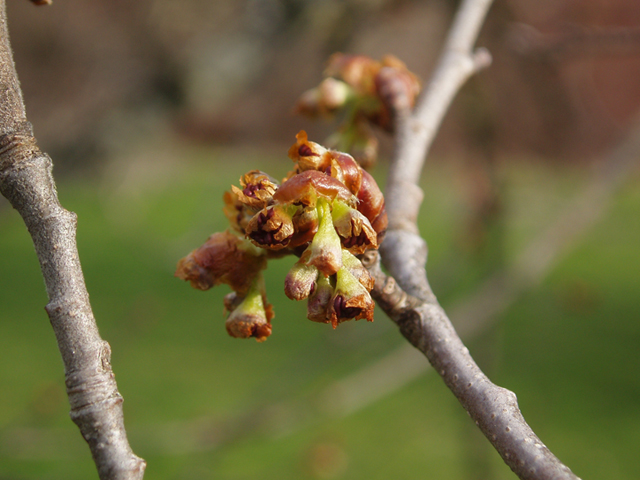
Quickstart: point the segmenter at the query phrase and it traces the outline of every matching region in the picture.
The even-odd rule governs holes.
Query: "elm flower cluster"
[[[194,288],[205,290],[222,283],[229,285],[233,291],[224,298],[224,305],[227,312],[226,329],[231,336],[241,338],[254,337],[263,342],[271,333],[272,307],[267,301],[263,272],[269,259],[291,254],[299,258],[285,277],[285,295],[294,300],[307,300],[307,318],[312,321],[336,325],[351,319],[373,321],[374,304],[369,292],[373,287],[373,279],[357,257],[368,249],[378,248],[387,226],[387,217],[382,193],[371,175],[362,169],[350,155],[329,149],[308,140],[306,132],[300,131],[288,154],[296,166],[281,183],[265,173],[255,169],[240,177],[240,187],[234,186],[224,194],[224,212],[230,223],[230,229],[212,235],[204,244],[179,261],[175,275],[191,283]]]
[[[352,153],[358,162],[365,167],[372,164],[377,157],[378,141],[373,132],[372,125],[393,134],[395,126],[395,112],[397,108],[412,108],[421,88],[418,78],[408,70],[404,63],[392,55],[384,56],[380,62],[365,56],[336,53],[330,58],[324,74],[325,78],[318,86],[303,93],[296,104],[296,112],[312,118],[342,116],[342,122],[337,132],[328,139],[326,143],[333,148]]]

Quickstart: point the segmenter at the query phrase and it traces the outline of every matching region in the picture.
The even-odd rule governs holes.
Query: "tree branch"
[[[577,479],[575,475],[548,450],[527,424],[519,409],[515,394],[490,382],[474,361],[430,288],[426,274],[427,244],[419,235],[416,221],[423,194],[418,184],[426,155],[449,105],[458,90],[472,74],[490,63],[490,54],[484,49],[473,50],[474,43],[492,0],[464,0],[457,13],[433,78],[412,113],[402,104],[396,110],[397,128],[396,149],[390,168],[385,195],[390,228],[380,249],[383,262],[393,277],[387,277],[380,268],[378,252],[365,253],[363,261],[376,281],[372,295],[412,345],[422,352],[504,460],[521,479]]]
[[[423,301],[409,295],[402,290],[392,277],[387,277],[380,268],[377,251],[366,252],[363,261],[376,281],[372,294],[380,306],[398,326],[401,332],[410,343],[424,354],[468,413],[499,453],[507,465],[523,480],[574,480],[578,478],[543,444],[523,418],[514,393],[492,383],[479,368],[458,336],[442,308],[436,303]]]
[[[46,309],[57,340],[64,364],[67,391],[71,407],[71,416],[89,445],[101,479],[142,479],[146,463],[133,454],[126,438],[122,410],[122,397],[118,391],[110,363],[110,346],[100,336],[94,319],[84,281],[76,245],[76,215],[62,208],[58,200],[52,173],[52,160],[39,150],[26,114],[10,47],[6,18],[5,0],[0,0],[0,190],[22,217],[32,238],[39,260],[49,299]]]
[[[396,148],[389,172],[385,194],[386,207],[389,218],[389,228],[381,249],[384,264],[395,278],[413,295],[423,299],[435,299],[429,288],[424,269],[427,256],[427,248],[423,239],[419,236],[416,221],[423,194],[418,183],[426,155],[451,101],[460,88],[472,74],[490,64],[491,56],[486,49],[471,50],[492,0],[465,0],[458,11],[432,79],[412,113],[402,107],[396,112],[397,126]]]

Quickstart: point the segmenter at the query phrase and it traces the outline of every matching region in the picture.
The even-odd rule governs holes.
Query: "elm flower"
[[[347,154],[335,151],[330,151],[329,155],[331,159],[330,170],[329,174],[345,185],[354,195],[358,193],[361,187],[363,174],[361,168],[352,156]]]
[[[289,149],[288,156],[297,164],[299,172],[310,170],[324,170],[327,165],[327,159],[324,155],[329,151],[322,146],[314,142],[309,141],[306,131],[302,130],[296,136],[296,143]]]
[[[381,243],[387,228],[388,221],[385,207],[385,203],[383,195],[374,178],[367,172],[363,169],[362,183],[357,195],[358,202],[357,207],[358,211],[365,215],[370,222],[373,228],[377,233],[377,241],[378,245]]]
[[[253,170],[240,177],[240,183],[243,188],[241,189],[235,186],[231,187],[233,192],[238,198],[239,202],[247,206],[258,209],[263,209],[272,203],[272,197],[278,186],[277,181],[265,173],[258,170]]]
[[[319,271],[315,266],[307,264],[308,255],[309,251],[306,251],[307,255],[303,255],[289,271],[285,279],[285,293],[290,299],[300,301],[310,296],[314,291],[316,287],[316,281],[319,275]]]
[[[374,285],[374,280],[362,263],[359,259],[347,250],[343,250],[342,260],[344,269],[345,267],[358,281],[366,290],[370,292]]]
[[[344,82],[331,77],[327,77],[316,87],[305,91],[300,97],[295,106],[295,112],[309,117],[326,116],[333,114],[348,102],[353,93],[353,89],[349,85]]]
[[[314,89],[306,91],[297,102],[296,112],[313,118],[320,116],[339,116],[344,119],[337,129],[337,133],[324,143],[331,147],[351,153],[361,165],[371,165],[377,155],[378,142],[370,126],[375,126],[391,134],[395,131],[397,112],[406,112],[413,108],[421,87],[418,77],[408,70],[405,64],[394,56],[388,55],[377,61],[365,56],[336,53],[330,57],[324,73],[325,79]]]
[[[247,291],[255,278],[266,266],[266,259],[263,252],[253,246],[250,242],[235,235],[228,231],[212,234],[204,244],[179,261],[176,269],[175,276],[191,283],[192,288],[205,290],[222,283],[230,285],[233,290],[243,293]]]
[[[266,307],[265,306],[265,301],[260,284],[264,285],[261,276],[259,280],[254,282],[249,290],[240,302],[230,314],[226,321],[226,329],[230,336],[237,338],[246,338],[255,337],[258,342],[264,341],[271,333],[272,328]],[[236,301],[230,301],[231,305]]]
[[[308,248],[309,254],[308,264],[316,267],[320,272],[326,276],[334,275],[342,266],[342,251],[340,239],[333,225],[330,206],[326,199],[319,199],[317,205],[317,209],[319,221],[318,230]]]
[[[310,296],[307,303],[307,318],[312,321],[322,323],[329,323],[329,320],[327,316],[330,302],[334,292],[334,288],[331,284],[329,277],[324,277],[323,275],[319,275],[317,279],[315,288],[313,292]]]
[[[356,256],[379,245],[387,225],[383,196],[373,177],[363,170],[350,155],[325,148],[308,140],[307,133],[301,130],[296,137],[296,142],[289,151],[289,156],[296,162],[294,170],[279,184],[274,178],[259,170],[253,170],[240,177],[240,186],[233,186],[224,195],[224,211],[231,227],[226,231],[213,234],[204,244],[179,261],[174,275],[191,283],[192,287],[205,290],[222,283],[228,284],[233,291],[224,297],[225,310],[228,314],[226,329],[231,336],[241,338],[253,337],[261,342],[271,334],[272,307],[267,301],[262,271],[269,260],[292,254],[299,258],[286,275],[284,285],[285,295],[294,300],[307,299],[307,316],[310,321],[332,324],[334,328],[341,322],[354,318],[373,320],[373,302],[369,296],[374,280]]]
[[[337,198],[351,205],[356,205],[358,201],[355,195],[339,180],[319,171],[313,170],[309,170],[293,175],[282,183],[274,195],[273,198],[276,203],[283,204],[303,205],[309,207],[315,207],[318,199],[322,198],[332,201]]]
[[[316,208],[299,208],[293,216],[292,221],[294,229],[294,233],[289,243],[289,248],[295,249],[296,247],[305,246],[309,244],[318,230],[318,216]]]
[[[249,222],[246,228],[246,235],[256,246],[273,250],[278,250],[287,247],[294,233],[292,217],[297,207],[274,205],[264,209],[255,215]]]
[[[250,221],[260,209],[251,207],[241,202],[237,194],[233,190],[224,192],[223,199],[224,205],[223,212],[227,218],[232,229],[244,236],[246,227]]]
[[[377,233],[373,228],[367,218],[357,210],[352,208],[341,201],[337,200],[333,202],[332,218],[335,229],[339,236],[343,247],[352,253],[357,254],[362,254],[366,250],[370,248],[377,248]]]
[[[368,321],[373,321],[374,303],[368,291],[348,269],[343,267],[336,273],[336,284],[335,289],[328,306],[327,317],[332,326],[336,328],[338,324],[351,319],[360,319],[364,318]]]

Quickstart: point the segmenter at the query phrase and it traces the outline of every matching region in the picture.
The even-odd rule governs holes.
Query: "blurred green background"
[[[350,322],[335,329],[305,320],[305,306],[286,299],[281,284],[294,259],[275,260],[266,272],[268,293],[276,312],[273,335],[263,344],[227,337],[221,303],[227,287],[200,293],[172,276],[176,261],[226,225],[220,197],[246,170],[259,168],[281,178],[292,166],[285,153],[299,128],[310,130],[312,140],[321,141],[332,126],[290,116],[294,98],[319,81],[323,58],[336,49],[379,56],[390,49],[426,78],[455,2],[367,1],[188,2],[178,9],[170,1],[112,2],[58,2],[46,10],[11,2],[9,24],[28,111],[42,148],[53,155],[61,204],[78,214],[78,244],[93,308],[102,336],[112,345],[112,362],[124,404],[126,426],[134,451],[148,461],[146,479],[413,479],[515,479],[421,355],[410,350],[392,323],[379,311],[374,323]],[[619,187],[609,185],[593,168],[613,161],[609,151],[626,135],[639,108],[635,53],[548,61],[509,54],[509,26],[518,21],[561,34],[563,21],[631,26],[640,18],[629,2],[548,2],[496,2],[480,41],[494,52],[495,65],[464,88],[447,118],[424,173],[420,230],[429,243],[429,279],[444,308],[453,311],[493,274],[511,268],[528,245],[593,185],[605,185],[601,211],[586,209],[591,222],[508,307],[465,338],[472,354],[493,381],[516,392],[525,418],[548,447],[584,479],[640,478],[640,214],[640,174],[632,167]],[[2,197],[0,209],[0,480],[97,478],[88,448],[69,418],[62,363],[44,309],[47,300],[33,247],[21,219]],[[383,186],[390,141],[383,139],[382,157],[373,174]],[[266,55],[263,64],[245,64]]]

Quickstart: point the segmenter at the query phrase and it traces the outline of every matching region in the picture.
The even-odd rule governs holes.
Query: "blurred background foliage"
[[[405,342],[381,311],[373,324],[351,322],[335,329],[305,321],[305,306],[287,300],[280,286],[293,259],[277,260],[267,271],[268,292],[276,310],[273,336],[263,344],[227,337],[222,312],[223,286],[203,294],[172,277],[176,261],[226,225],[221,210],[221,194],[247,170],[259,168],[281,178],[292,166],[285,152],[302,127],[320,143],[335,124],[298,119],[290,112],[298,95],[320,81],[325,60],[336,51],[371,55],[395,54],[424,79],[428,79],[457,2],[449,0],[216,0],[60,1],[45,9],[17,0],[7,5],[12,43],[30,120],[42,149],[53,156],[61,203],[79,215],[78,242],[92,303],[102,335],[112,345],[114,370],[125,401],[125,418],[133,449],[149,462],[147,477],[162,479],[381,479],[385,478],[507,479],[514,478],[420,355],[402,348]],[[563,208],[600,179],[591,172],[611,160],[610,152],[634,127],[640,105],[640,9],[634,0],[496,0],[479,40],[494,55],[494,65],[466,84],[447,116],[425,170],[420,228],[430,245],[429,279],[445,310],[469,297],[486,278],[510,266],[536,235],[552,223]],[[525,417],[546,444],[583,479],[640,478],[640,352],[640,178],[635,167],[621,185],[611,186],[603,212],[592,210],[593,222],[511,306],[466,338],[472,353],[494,382],[516,391]],[[35,254],[22,220],[2,197],[0,213],[0,480],[97,478],[88,449],[69,418],[62,366],[43,308],[47,302]],[[392,141],[382,136],[382,156],[373,173],[382,185]]]

